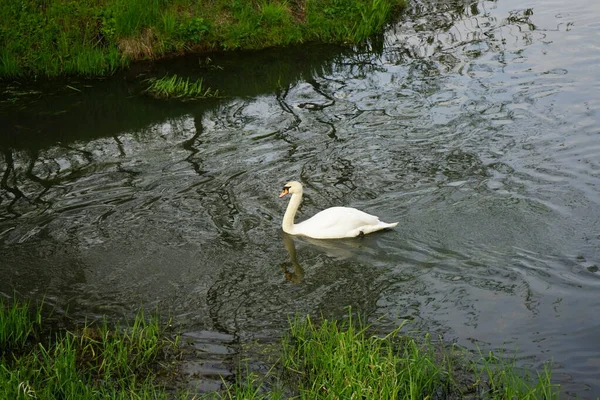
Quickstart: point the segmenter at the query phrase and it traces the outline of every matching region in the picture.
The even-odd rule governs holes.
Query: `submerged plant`
[[[182,78],[175,74],[171,76],[165,76],[161,78],[151,78],[147,80],[148,86],[144,92],[156,98],[169,99],[183,99],[190,100],[204,98],[210,98],[219,97],[219,92],[210,88],[205,88],[203,85],[203,80],[202,78],[192,81],[188,78]]]

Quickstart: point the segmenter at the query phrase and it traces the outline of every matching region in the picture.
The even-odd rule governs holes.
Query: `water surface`
[[[173,60],[106,80],[61,82],[49,88],[8,83],[2,98],[0,150],[0,293],[42,298],[76,316],[128,316],[139,307],[154,308],[172,316],[205,356],[189,369],[203,372],[197,383],[205,390],[214,389],[242,346],[254,341],[277,342],[295,312],[343,319],[346,305],[368,315],[380,330],[393,329],[401,319],[409,319],[413,329],[432,332],[473,349],[514,351],[521,366],[536,368],[553,359],[556,381],[562,384],[564,395],[590,399],[600,395],[599,297],[600,237],[600,3],[578,0],[572,2],[499,0],[476,2],[414,2],[406,16],[366,48],[307,47]],[[353,206],[400,224],[396,229],[356,240],[314,241],[284,236],[278,227],[287,202],[277,198],[283,184],[292,179],[301,180],[306,193],[299,219],[334,205]],[[153,100],[140,95],[140,73],[160,74],[167,71],[205,77],[207,83],[226,92],[227,98],[200,102],[176,103]]]

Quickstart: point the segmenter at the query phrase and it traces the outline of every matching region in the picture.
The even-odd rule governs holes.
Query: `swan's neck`
[[[294,219],[297,211],[302,199],[302,193],[296,193],[292,194],[282,221],[282,228],[285,233],[293,234],[294,228]]]

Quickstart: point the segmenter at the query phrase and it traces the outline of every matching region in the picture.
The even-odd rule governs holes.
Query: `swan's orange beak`
[[[279,198],[281,198],[288,194],[289,194],[289,188],[285,187],[284,188],[283,190],[279,196]]]

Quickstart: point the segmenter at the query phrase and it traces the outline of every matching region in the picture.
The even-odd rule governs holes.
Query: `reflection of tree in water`
[[[26,231],[4,224],[0,233],[0,277],[0,293],[6,296],[17,295],[44,301],[49,304],[55,304],[57,293],[67,298],[78,291],[79,285],[86,283],[85,267],[77,249],[55,238],[50,234],[45,226],[31,227]],[[29,241],[28,238],[33,235],[37,236],[35,241]],[[61,302],[56,304],[60,308],[65,307],[65,303]]]
[[[423,66],[427,65],[427,69],[442,72],[463,69],[464,63],[478,58],[489,50],[501,55],[515,46],[526,46],[532,44],[532,32],[537,29],[531,20],[533,13],[532,8],[510,11],[506,18],[499,19],[491,14],[487,7],[495,7],[494,3],[486,2],[474,2],[453,1],[451,2],[411,2],[411,6],[404,17],[387,35],[386,40],[388,45],[385,51],[387,60],[396,64],[409,64],[415,60],[420,60]]]
[[[0,149],[10,147],[14,148],[43,149],[60,142],[64,144],[80,140],[88,141],[111,136],[117,137],[124,132],[139,132],[154,124],[159,124],[166,120],[175,120],[190,114],[200,121],[206,111],[217,108],[222,100],[212,100],[180,103],[159,101],[141,96],[141,80],[131,71],[100,81],[71,82],[79,91],[70,90],[59,83],[36,83],[34,93],[25,86],[19,88],[22,94],[15,102],[1,101],[10,91],[0,90],[0,121],[4,131],[0,138]],[[168,72],[190,77],[202,77],[206,84],[226,94],[229,98],[242,97],[246,98],[271,93],[279,88],[291,87],[300,81],[329,74],[333,64],[352,50],[343,47],[314,45],[296,48],[272,49],[258,52],[230,53],[220,53],[211,56],[214,64],[223,68],[198,69],[198,58],[193,56],[150,65],[146,73],[162,75]]]
[[[4,171],[0,183],[0,203],[0,207],[7,209],[5,213],[0,214],[2,219],[7,219],[20,216],[21,214],[13,208],[16,202],[23,198],[23,199],[27,199],[23,193],[18,187],[18,183],[16,179],[14,160],[12,150],[8,149],[3,152]],[[9,202],[6,206],[3,204]]]
[[[6,219],[10,214],[17,216],[37,209],[40,212],[51,207],[53,202],[58,199],[55,195],[48,195],[51,190],[60,191],[62,186],[76,181],[84,177],[97,168],[98,159],[87,149],[68,145],[58,144],[47,149],[37,149],[29,151],[6,148],[3,152],[0,161],[0,171],[3,171],[0,183],[0,218]]]
[[[49,149],[29,151],[4,148],[0,162],[1,177],[0,184],[0,274],[3,278],[0,284],[0,292],[9,295],[14,291],[22,294],[42,297],[46,295],[50,296],[48,301],[52,302],[56,293],[66,294],[75,292],[78,285],[86,282],[84,263],[75,243],[77,239],[55,224],[52,208],[56,200],[60,199],[63,192],[61,187],[85,175],[93,160],[90,152],[69,146],[59,145]]]

